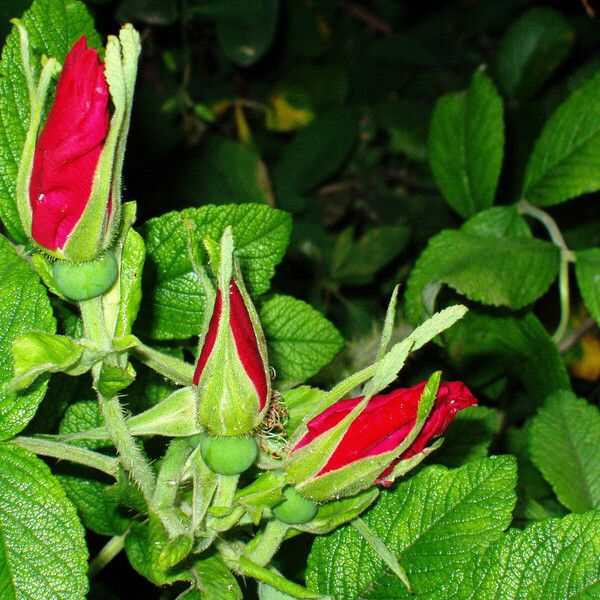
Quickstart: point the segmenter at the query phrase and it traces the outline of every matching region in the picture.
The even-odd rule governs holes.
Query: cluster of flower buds
[[[275,517],[287,523],[305,523],[313,518],[320,503],[355,495],[377,484],[390,485],[396,477],[419,463],[431,450],[430,441],[442,435],[460,410],[476,404],[476,400],[464,384],[457,382],[440,383],[438,373],[432,381],[368,398],[360,397],[336,402],[309,420],[291,437],[282,466],[285,472],[283,501],[272,510]],[[257,448],[254,439],[269,407],[271,386],[265,340],[258,317],[235,262],[231,230],[227,229],[222,239],[217,274],[218,285],[211,314],[205,321],[194,378],[197,388],[199,425],[208,433],[202,443],[202,456],[212,470],[223,475],[239,474],[249,468],[257,459]],[[419,416],[422,397],[429,395],[431,404],[426,414]]]
[[[114,111],[111,117],[108,71],[117,67],[129,72],[138,55],[129,57],[114,38],[107,48],[107,65],[102,64],[97,51],[89,48],[82,37],[67,55],[57,84],[54,102],[40,134],[36,130],[34,152],[28,160],[26,152],[21,165],[22,180],[27,182],[25,199],[19,197],[19,213],[26,233],[36,247],[56,259],[53,275],[60,290],[71,299],[84,300],[105,292],[116,278],[117,265],[110,251],[120,214],[119,174],[113,173],[127,124],[127,105],[113,100]],[[305,420],[289,441],[280,464],[279,502],[272,506],[274,517],[286,523],[297,524],[311,522],[321,503],[352,497],[378,484],[391,485],[395,478],[416,465],[431,451],[430,441],[442,435],[458,411],[476,404],[475,398],[461,382],[440,383],[437,375],[429,382],[383,394],[335,401]],[[182,397],[186,403],[191,395],[194,405],[195,425],[202,434],[200,449],[202,460],[213,472],[223,476],[235,476],[252,467],[258,456],[257,438],[270,407],[272,389],[266,344],[257,312],[247,292],[234,253],[232,228],[226,228],[219,247],[207,248],[216,278],[216,292],[208,276],[204,274],[207,306],[192,386]],[[124,28],[121,35],[134,36],[133,29]]]

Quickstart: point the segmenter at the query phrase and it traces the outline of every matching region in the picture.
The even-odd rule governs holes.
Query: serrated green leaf
[[[569,54],[575,38],[575,32],[565,19],[554,9],[538,7],[524,12],[506,31],[500,43],[496,59],[496,72],[498,85],[507,96],[522,100],[534,95],[550,76]]]
[[[589,193],[600,189],[600,106],[596,100],[600,94],[600,74],[596,74],[563,102],[546,123],[536,142],[525,172],[522,196],[536,205],[548,206],[560,203],[585,193]]]
[[[484,600],[488,599],[509,600],[517,598],[525,600],[551,599],[555,600],[586,599],[597,598],[600,594],[600,512],[596,511],[580,515],[569,515],[562,519],[550,519],[531,526],[523,531],[512,529],[500,540],[489,547],[481,559],[466,569],[465,583],[457,598],[464,600]]]
[[[493,202],[502,164],[504,139],[503,105],[491,79],[480,69],[474,72],[470,87],[464,92],[448,94],[439,99],[433,112],[428,143],[430,166],[437,184],[448,204],[463,218],[467,218],[491,206]]]
[[[278,203],[283,209],[296,212],[302,209],[305,203],[303,195],[311,191],[321,182],[338,170],[352,149],[357,135],[357,124],[355,115],[349,109],[337,109],[317,118],[304,128],[298,131],[284,150],[273,172],[274,183]]]
[[[169,584],[178,581],[193,581],[193,576],[189,569],[183,565],[167,568],[159,567],[158,560],[163,550],[169,542],[168,535],[157,518],[151,515],[148,520],[142,523],[136,522],[132,523],[130,530],[125,540],[125,550],[131,566],[141,575],[156,585]]]
[[[248,291],[255,299],[267,290],[276,265],[282,258],[288,243],[291,226],[290,215],[263,205],[245,204],[243,205],[211,206],[168,213],[147,222],[142,230],[147,244],[146,276],[144,281],[146,298],[150,301],[145,303],[146,311],[143,315],[144,334],[159,339],[186,338],[199,333],[203,320],[204,291],[198,276],[194,273],[187,248],[188,241],[186,222],[193,225],[195,239],[199,242],[205,237],[219,240],[228,224],[232,226],[235,245],[235,254],[239,262]]]
[[[508,317],[493,316],[472,310],[445,335],[446,348],[453,364],[473,387],[480,388],[500,377],[515,377],[520,381],[532,402],[529,409],[541,404],[548,395],[558,390],[570,390],[571,386],[567,371],[558,349],[535,315],[529,313],[522,316]]]
[[[25,392],[13,393],[7,392],[13,373],[12,342],[21,334],[32,329],[53,333],[57,327],[47,294],[38,277],[26,262],[20,258],[5,238],[0,237],[0,304],[2,308],[0,318],[0,439],[11,437],[23,429],[33,416],[46,391],[47,380],[39,381]]]
[[[545,404],[532,420],[529,435],[529,446],[532,460],[552,486],[559,500],[572,512],[583,512],[600,507],[600,456],[598,452],[600,445],[600,410],[585,400],[576,397],[572,392],[557,392],[548,398]]]
[[[333,359],[343,345],[343,339],[331,322],[305,302],[288,296],[276,295],[265,302],[260,310],[260,318],[267,340],[269,352],[269,362],[275,369],[278,383],[289,382],[300,383],[316,373]]]
[[[592,249],[577,251],[576,256],[575,272],[579,289],[586,307],[596,322],[600,324],[600,248],[594,248]]]
[[[532,462],[529,449],[529,432],[531,420],[522,427],[518,428],[510,427],[506,433],[506,450],[516,457],[518,470],[517,485],[517,503],[514,513],[513,526],[518,524],[527,525],[533,522],[553,517],[562,517],[565,513],[551,513],[546,508],[562,507],[553,497],[553,493],[551,488],[537,468]],[[554,503],[550,503],[553,499]]]
[[[74,509],[45,463],[30,453],[12,444],[2,443],[0,447],[0,594],[4,600],[19,600],[32,597],[36,600],[84,599],[88,590],[87,569],[87,550],[84,538],[84,531]]]
[[[532,238],[531,230],[527,222],[519,213],[515,205],[509,206],[500,206],[491,208],[478,213],[463,224],[460,230],[464,233],[486,237],[497,238],[513,237]]]
[[[499,538],[510,522],[515,499],[515,465],[513,457],[493,457],[474,462],[452,471],[439,467],[428,467],[390,492],[384,492],[371,510],[364,516],[364,520],[394,554],[404,569],[417,595],[430,598],[453,598],[461,585],[460,566],[482,552],[490,543]],[[326,537],[315,540],[308,562],[307,583],[311,588],[345,600],[375,598],[382,599],[410,597],[403,583],[397,579],[352,527],[344,526]]]
[[[17,211],[15,199],[15,189],[17,169],[21,156],[29,121],[29,103],[26,80],[21,61],[19,34],[14,27],[3,48],[0,69],[0,146],[3,150],[0,154],[0,216],[11,236],[20,243],[25,243],[27,239],[23,231]],[[42,55],[54,57],[61,63],[72,45],[84,34],[90,46],[96,47],[100,46],[100,40],[94,28],[93,22],[83,3],[76,0],[35,0],[30,9],[23,14],[22,22],[29,34],[35,73],[39,71]]]
[[[243,596],[238,583],[235,577],[219,556],[214,555],[207,558],[195,561],[193,569],[202,593],[202,600],[241,600]]]
[[[410,274],[405,295],[407,317],[414,324],[422,322],[428,313],[432,311],[436,293],[442,283],[473,300],[494,306],[503,306],[513,309],[520,309],[532,303],[546,292],[558,273],[560,256],[557,246],[538,239],[519,237],[489,237],[467,234],[462,231],[445,230],[433,237],[415,264]]]

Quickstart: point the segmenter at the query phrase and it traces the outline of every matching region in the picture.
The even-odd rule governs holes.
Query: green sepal
[[[34,72],[31,67],[31,58],[29,50],[29,37],[26,29],[17,18],[11,22],[18,28],[20,39],[21,59],[29,94],[30,114],[28,128],[18,168],[15,192],[18,212],[25,233],[32,242],[32,222],[33,216],[29,192],[37,139],[42,120],[49,87],[53,77],[60,71],[60,64],[53,58],[47,59],[42,68],[39,78],[36,83]],[[46,253],[54,254],[45,248],[41,247]]]
[[[332,531],[341,525],[351,521],[361,514],[376,500],[379,495],[379,490],[376,488],[372,488],[352,497],[328,502],[319,506],[319,510],[312,520],[307,523],[293,526],[295,529],[316,535],[323,535]]]
[[[369,398],[365,397],[354,409],[335,426],[316,438],[305,446],[288,454],[285,461],[285,469],[290,483],[297,485],[304,484],[317,474],[325,465],[345,435],[349,427],[367,405]]]
[[[91,194],[81,217],[70,234],[60,257],[75,262],[84,262],[92,260],[112,245],[121,221],[121,173],[132,105],[138,59],[141,49],[139,34],[129,23],[122,27],[118,37],[109,35],[105,53],[105,75],[114,107],[108,134],[95,171]],[[111,203],[110,216],[108,209],[109,199]]]
[[[136,436],[153,436],[158,435],[168,437],[186,437],[200,433],[201,430],[197,423],[197,402],[195,392],[191,386],[177,390],[149,409],[128,419],[128,426],[132,434]]]
[[[141,436],[188,437],[203,432],[197,424],[196,411],[196,400],[195,391],[190,387],[177,390],[149,409],[131,417],[127,421],[128,429],[133,436]],[[97,440],[109,439],[109,434],[105,427],[92,428],[72,435],[78,439]]]
[[[120,392],[127,387],[134,381],[136,374],[130,362],[124,368],[119,366],[111,365],[106,362],[103,362],[99,375],[95,383],[95,387],[100,394],[105,398],[111,398],[115,396]]]
[[[87,372],[107,355],[106,351],[100,350],[91,345],[63,336],[37,331],[32,331],[20,335],[13,343],[13,353],[15,376],[10,385],[13,390],[23,389],[28,386],[39,376],[44,373],[61,372],[71,376],[77,376]]]
[[[134,322],[139,310],[142,295],[141,282],[146,253],[144,240],[132,227],[136,217],[136,202],[128,202],[122,205],[122,217],[120,231],[114,248],[114,252],[119,268],[115,283],[103,296],[102,303],[106,327],[110,334],[114,337],[126,336],[131,333]]]
[[[288,447],[293,448],[306,433],[308,422],[322,412],[326,410],[353,390],[370,379],[369,387],[365,386],[364,394],[375,394],[392,382],[404,363],[408,352],[416,351],[448,328],[465,315],[468,309],[462,305],[455,305],[446,308],[432,315],[429,319],[420,325],[403,340],[395,344],[387,353],[383,359],[347,377],[328,392],[324,393],[322,397],[304,417],[291,436],[288,443]]]
[[[54,294],[64,300],[68,300],[59,289],[54,279],[53,270],[53,264],[43,253],[34,253],[31,257],[31,264],[33,268],[40,277],[48,289]]]
[[[12,348],[14,367],[14,375],[10,385],[11,390],[19,390],[29,387],[41,374],[55,372],[63,372],[78,363],[82,356],[84,348],[74,340],[66,336],[51,334],[39,331],[32,331],[22,334],[13,341]]]
[[[234,502],[234,506],[242,506],[251,519],[256,526],[263,517],[266,509],[275,506],[283,500],[282,488],[286,485],[284,472],[262,472],[252,483],[236,492]]]

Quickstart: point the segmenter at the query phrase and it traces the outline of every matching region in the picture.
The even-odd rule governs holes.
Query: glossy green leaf
[[[470,299],[494,306],[503,306],[513,309],[520,309],[532,303],[546,292],[558,273],[559,263],[559,252],[556,246],[538,239],[519,237],[492,237],[468,234],[463,231],[446,230],[433,237],[415,264],[409,276],[405,297],[407,317],[414,324],[421,322],[427,314],[433,312],[435,297],[441,285],[445,284]]]
[[[133,523],[125,540],[125,550],[131,566],[141,575],[156,585],[160,586],[178,581],[193,581],[193,575],[184,564],[168,568],[159,565],[159,558],[163,550],[169,542],[168,536],[158,519],[152,516],[147,521]]]
[[[586,193],[597,191],[600,187],[600,106],[596,100],[600,94],[600,74],[597,74],[572,93],[558,108],[546,123],[536,142],[525,172],[522,196],[534,204],[545,206],[557,204]]]
[[[192,8],[193,14],[208,20],[216,22],[217,37],[226,55],[236,64],[242,66],[249,66],[261,58],[271,45],[276,31],[279,4],[278,0],[210,0]]]
[[[515,205],[508,206],[497,206],[483,211],[474,216],[464,223],[460,229],[464,233],[494,238],[514,237],[531,238],[532,236],[531,230],[526,220],[519,213]]]
[[[496,73],[498,84],[505,95],[519,100],[523,100],[535,94],[568,55],[575,39],[575,33],[567,21],[555,10],[544,7],[535,7],[522,14],[506,31],[500,43],[496,59]]]
[[[467,218],[491,206],[493,202],[502,164],[504,140],[504,129],[502,101],[489,77],[480,68],[473,76],[470,87],[464,92],[448,94],[439,99],[433,112],[428,143],[430,166],[437,184],[449,205],[463,218]]]
[[[269,354],[269,361],[275,370],[278,384],[285,382],[301,383],[316,373],[333,359],[343,345],[343,339],[331,322],[305,302],[288,296],[276,295],[265,302],[260,310],[260,319],[267,339]]]
[[[428,467],[390,492],[384,492],[376,504],[364,515],[364,520],[394,554],[406,572],[417,597],[438,598],[454,598],[461,585],[460,567],[482,552],[490,543],[499,538],[510,522],[515,499],[514,489],[516,476],[514,459],[510,457],[493,457],[470,463],[458,469],[450,471],[442,467]],[[308,561],[307,582],[311,588],[344,600],[375,598],[410,598],[404,585],[376,555],[353,527],[347,525],[315,541]]]
[[[84,531],[72,505],[45,463],[30,453],[12,444],[0,443],[0,594],[4,600],[19,600],[32,597],[36,600],[84,599],[88,590],[87,569],[88,554],[84,538]]]
[[[588,599],[597,598],[600,594],[600,512],[595,511],[581,515],[569,515],[562,519],[550,519],[531,526],[523,531],[512,529],[502,539],[491,545],[483,556],[466,570],[466,580],[458,597],[462,600],[480,600],[485,599],[512,600],[516,598],[527,600],[551,599],[555,600]]]
[[[227,225],[232,225],[236,256],[239,261],[248,292],[255,298],[268,290],[271,278],[286,249],[291,227],[290,217],[281,211],[255,204],[211,206],[168,213],[144,224],[143,232],[147,246],[147,256],[144,282],[145,288],[144,312],[142,316],[143,335],[161,339],[186,338],[199,333],[202,323],[204,303],[204,292],[198,276],[194,273],[189,255],[187,227],[191,226],[198,245],[206,237],[219,241]]]
[[[190,204],[263,203],[272,205],[273,198],[268,173],[257,151],[250,145],[245,145],[220,136],[213,136],[203,148],[202,154],[198,161],[191,161],[178,185],[182,188],[183,196]]]
[[[12,342],[23,333],[34,329],[49,333],[54,333],[56,326],[50,303],[44,288],[40,283],[38,277],[31,269],[25,260],[21,259],[5,238],[0,237],[0,307],[0,328],[1,332],[0,347],[0,439],[10,437],[23,429],[33,416],[46,391],[47,380],[39,381],[25,392],[8,393],[8,388],[13,376]]]
[[[591,249],[578,251],[576,255],[575,273],[579,289],[586,307],[596,322],[600,324],[600,247]]]
[[[302,209],[305,203],[304,194],[308,193],[338,170],[347,158],[355,142],[357,134],[357,124],[355,115],[349,109],[337,109],[315,119],[309,125],[297,132],[282,153],[273,173],[277,202],[283,209],[296,212]]]
[[[600,508],[600,456],[598,452],[600,445],[600,410],[585,400],[577,397],[571,392],[564,391],[551,395],[538,413],[532,420],[529,435],[529,447],[532,460],[552,486],[559,500],[572,512],[583,512],[594,509]]]
[[[236,578],[218,555],[214,555],[194,562],[194,571],[197,582],[197,586],[201,591],[201,598],[204,600],[242,600],[243,596]]]
[[[20,54],[20,43],[18,30],[14,26],[4,45],[0,64],[0,148],[0,216],[7,230],[16,241],[23,243],[27,241],[18,216],[15,195],[16,174],[24,143],[29,121],[29,102],[26,82]],[[86,35],[88,45],[99,47],[100,39],[94,29],[93,22],[84,4],[76,0],[35,0],[28,11],[23,14],[22,21],[29,34],[35,73],[39,73],[42,56],[54,57],[61,62],[72,46],[82,35]]]
[[[337,281],[346,285],[364,285],[369,283],[377,273],[401,253],[404,249],[409,240],[409,231],[407,227],[389,225],[369,229],[356,241],[352,240],[353,229],[347,230],[350,235],[340,234],[336,239],[331,268],[331,276]]]
[[[530,411],[536,406],[540,406],[548,395],[558,390],[571,390],[571,385],[567,371],[557,347],[535,315],[530,313],[520,316],[495,316],[472,310],[445,335],[446,347],[452,362],[469,384],[476,388],[480,388],[502,377],[510,376],[519,380],[532,401],[532,405],[521,407]]]

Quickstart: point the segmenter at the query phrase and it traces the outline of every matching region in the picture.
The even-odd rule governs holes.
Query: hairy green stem
[[[275,519],[268,522],[264,530],[255,538],[256,544],[253,539],[248,545],[248,551],[246,555],[251,561],[261,566],[265,566],[269,564],[271,560],[278,550],[291,526]]]
[[[124,534],[115,536],[110,539],[89,564],[89,577],[93,578],[117,556],[122,551],[128,531],[127,530]]]
[[[217,475],[217,488],[213,499],[212,506],[223,509],[226,508],[230,508],[233,502],[237,490],[237,486],[239,479],[239,475]]]
[[[152,507],[156,484],[154,474],[147,460],[135,440],[130,433],[119,401],[116,397],[107,399],[99,395],[100,410],[111,438],[119,455],[120,461],[131,476],[137,483],[149,507]]]
[[[517,203],[517,208],[520,214],[524,214],[536,219],[545,227],[551,240],[560,250],[560,264],[558,280],[560,307],[560,320],[556,330],[552,336],[553,341],[559,346],[567,330],[569,321],[570,311],[569,262],[576,262],[576,255],[569,249],[557,224],[554,220],[548,213],[533,205],[523,199]]]
[[[186,460],[189,456],[191,449],[186,439],[178,439],[171,442],[163,460],[156,484],[152,505],[171,538],[185,533],[186,529],[174,508],[181,479]]]
[[[288,594],[296,598],[307,599],[315,599],[324,598],[320,593],[313,592],[302,586],[289,580],[275,571],[266,568],[257,564],[242,555],[239,560],[239,570],[242,574],[253,578],[268,584],[278,590]]]
[[[121,463],[139,487],[141,492],[149,507],[152,509],[156,483],[154,474],[148,461],[129,430],[126,419],[119,401],[118,397],[105,398],[102,394],[98,393],[100,411],[111,439],[116,449]],[[79,304],[86,335],[91,341],[108,350],[112,349],[112,341],[106,327],[102,303],[102,296],[81,302]],[[101,363],[97,363],[92,369],[95,388],[101,372]]]
[[[556,345],[559,346],[565,335],[569,324],[570,308],[569,270],[569,261],[563,252],[561,255],[561,259],[559,271],[559,295],[561,311],[560,312],[560,321],[552,337]]]
[[[116,479],[118,474],[119,462],[117,458],[112,457],[84,448],[49,439],[21,436],[11,440],[11,442],[32,452],[38,455],[52,457],[61,460],[65,460],[93,468],[106,474]]]
[[[207,467],[201,457],[200,450],[201,449],[197,448],[191,458],[193,486],[192,515],[192,530],[197,533],[199,532],[216,489],[217,483],[217,475]]]
[[[182,386],[191,386],[194,373],[194,366],[190,365],[184,361],[172,356],[164,354],[150,347],[141,343],[132,348],[132,354],[142,362],[155,371],[170,380]]]
[[[97,297],[79,303],[82,318],[84,326],[85,336],[106,351],[110,350],[112,346],[111,340],[107,330],[102,304],[102,297]]]

